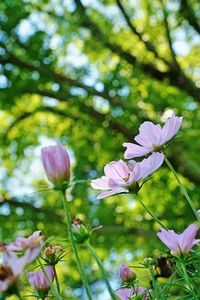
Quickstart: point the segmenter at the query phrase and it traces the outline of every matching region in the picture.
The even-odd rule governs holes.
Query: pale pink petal
[[[129,300],[129,298],[130,298],[134,295],[134,291],[133,288],[123,288],[121,289],[120,289],[116,291],[116,295],[122,300]]]
[[[118,160],[120,161],[113,161],[108,164],[104,167],[104,172],[106,176],[107,177],[111,179],[115,179],[120,180],[127,177],[129,175],[129,171],[130,171],[127,165],[123,160]]]
[[[157,234],[157,235],[162,242],[171,250],[176,253],[180,253],[179,239],[179,235],[174,232],[173,230],[169,230],[161,229]]]
[[[158,153],[154,153],[147,158],[136,164],[134,169],[133,171],[135,174],[135,181],[140,181],[138,180],[144,179],[151,174],[161,166],[164,160],[164,156],[163,153],[156,152]]]
[[[135,166],[137,163],[135,160],[130,160],[127,162],[128,168],[132,171],[133,171]]]
[[[179,241],[180,245],[180,246],[182,253],[186,253],[185,254],[189,252],[193,246],[194,241],[198,230],[198,225],[194,224],[192,224],[188,226],[184,232],[179,235],[180,237]]]
[[[0,280],[0,292],[4,292],[9,288],[10,284],[10,280],[8,279],[4,280]]]
[[[128,190],[123,188],[124,187],[115,187],[117,188],[113,188],[113,189],[102,193],[97,196],[97,199],[102,199],[107,197],[113,195],[121,193],[125,193],[129,191]]]
[[[176,117],[174,114],[172,117],[167,120],[163,128],[162,129],[162,137],[161,144],[163,144],[170,140],[173,136],[174,137],[180,128],[182,123],[183,117]]]
[[[195,239],[193,242],[193,246],[199,243],[200,243],[200,239]]]
[[[105,176],[100,177],[102,178],[98,178],[91,181],[91,187],[94,189],[106,190],[110,188],[108,182],[108,178]]]
[[[141,157],[149,153],[153,150],[153,149],[152,145],[151,147],[145,147],[141,146],[131,143],[123,143],[123,146],[127,148],[124,154],[124,158],[127,159],[129,159],[137,157]]]
[[[134,140],[139,144],[146,148],[150,148],[156,145],[160,145],[161,139],[161,127],[160,125],[156,125],[151,122],[147,121],[142,124],[141,125],[139,129],[139,135],[136,136]]]

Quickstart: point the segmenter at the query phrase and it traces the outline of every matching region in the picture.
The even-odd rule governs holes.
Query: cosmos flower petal
[[[91,187],[95,189],[106,190],[110,188],[108,183],[109,181],[109,180],[106,176],[102,176],[102,177],[95,179],[91,181]]]
[[[97,199],[102,199],[112,195],[115,195],[121,193],[127,193],[128,191],[129,190],[122,188],[124,187],[117,187],[115,188],[114,188],[108,191],[102,193],[97,196]]]
[[[124,158],[127,159],[135,158],[136,157],[141,157],[151,152],[154,149],[151,147],[145,147],[137,145],[133,143],[123,143],[123,146],[127,148],[124,154]]]
[[[142,123],[139,129],[139,135],[136,136],[134,140],[139,144],[144,147],[147,148],[151,148],[155,145],[160,145],[161,139],[161,134],[162,130],[160,125],[155,125],[154,123],[147,121],[143,123]]]
[[[161,144],[163,144],[170,140],[173,136],[174,137],[180,128],[182,123],[183,117],[176,117],[174,114],[172,117],[168,119],[162,129],[162,137]]]

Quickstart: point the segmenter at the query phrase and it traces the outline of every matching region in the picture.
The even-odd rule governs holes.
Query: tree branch
[[[130,18],[127,13],[121,1],[120,0],[116,0],[117,5],[121,12],[127,24],[130,29],[139,39],[145,45],[146,49],[154,54],[156,58],[160,59],[161,60],[167,65],[170,67],[170,63],[164,58],[162,56],[161,58],[154,46],[151,42],[145,40],[140,33],[133,24],[130,19]]]
[[[180,12],[188,22],[190,25],[191,26],[196,30],[196,32],[200,34],[200,23],[199,25],[198,20],[195,15],[192,9],[189,4],[189,1],[187,0],[181,0],[180,8]]]
[[[133,65],[137,64],[140,69],[151,76],[161,81],[167,78],[171,84],[186,91],[190,95],[197,101],[200,102],[200,89],[196,87],[194,83],[188,78],[187,78],[185,74],[179,70],[173,69],[172,68],[166,72],[162,72],[149,63],[143,63],[138,61],[136,56],[126,51],[119,45],[114,43],[110,43],[107,37],[92,20],[90,20],[88,16],[85,8],[80,0],[74,0],[77,6],[77,10],[81,16],[80,21],[83,26],[90,29],[92,33],[94,38],[101,42],[105,46],[112,52],[122,58],[126,61],[133,66]]]

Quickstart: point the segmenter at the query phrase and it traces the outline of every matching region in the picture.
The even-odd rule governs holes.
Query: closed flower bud
[[[128,283],[129,283],[133,281],[136,279],[136,274],[125,264],[123,262],[120,266],[120,276],[122,280]]]
[[[28,280],[32,287],[37,291],[39,296],[42,297],[46,297],[50,288],[50,286],[46,277],[43,271],[43,270],[40,269],[39,271],[35,272],[30,272],[27,274]],[[47,266],[46,265],[45,270],[49,277],[49,278],[53,283],[54,277],[54,270],[52,266]]]
[[[153,265],[155,264],[155,260],[153,258],[149,257],[148,257],[144,259],[143,262],[146,267],[150,267],[148,266]]]
[[[69,180],[70,176],[70,161],[69,156],[67,152],[63,146],[59,144],[56,145],[42,148],[42,162],[48,179],[54,186],[59,188],[65,182],[65,186]]]
[[[80,223],[80,220],[76,218],[76,219],[73,220],[72,225],[72,229],[73,235],[75,242],[79,244],[83,243],[89,238],[91,233],[89,229],[84,226],[84,225]]]

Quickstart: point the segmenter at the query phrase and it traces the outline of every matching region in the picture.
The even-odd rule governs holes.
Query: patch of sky
[[[110,106],[109,101],[99,96],[94,96],[93,99],[93,105],[95,110],[100,112],[103,113],[108,113],[110,109]]]
[[[67,54],[65,59],[67,63],[73,64],[74,67],[79,68],[83,67],[84,65],[88,64],[88,59],[86,55],[82,53],[81,49],[74,43],[70,43],[68,46],[67,50]]]
[[[12,195],[16,197],[21,197],[25,196],[31,198],[32,193],[36,191],[32,184],[33,181],[45,178],[45,173],[42,165],[41,158],[41,148],[47,146],[54,145],[59,142],[59,140],[51,139],[45,136],[40,136],[38,146],[31,146],[27,147],[24,151],[24,158],[17,164],[12,176],[7,180],[7,184],[6,188],[8,192]],[[70,158],[71,163],[74,164],[75,158],[73,151],[71,149],[67,148]],[[44,186],[39,186],[37,190],[43,190]],[[36,206],[40,206],[40,202],[33,204]],[[12,149],[12,157],[16,156],[15,155]],[[45,188],[47,188],[48,184],[49,183],[45,183]]]
[[[112,110],[111,115],[115,118],[123,115],[124,113],[123,109],[119,107],[116,107],[116,108]]]
[[[122,87],[122,88],[118,90],[118,95],[122,97],[127,97],[129,95],[130,91],[128,86],[126,86]]]
[[[103,92],[104,90],[104,84],[101,82],[97,82],[95,85],[95,89],[99,92]]]
[[[0,41],[5,42],[8,40],[8,36],[7,33],[3,32],[5,31],[0,30]]]
[[[47,107],[57,107],[59,103],[59,101],[57,99],[49,97],[43,97],[43,104]]]
[[[63,0],[63,4],[62,7],[66,7],[69,12],[71,12],[71,13],[75,11],[76,7],[75,2],[72,0]]]
[[[3,89],[4,89],[8,87],[8,83],[9,83],[8,79],[5,75],[1,74],[0,77],[0,88]]]
[[[10,207],[8,203],[4,203],[4,204],[0,206],[0,215],[2,215],[6,216],[10,215]]]
[[[76,96],[82,96],[86,97],[88,95],[87,91],[82,88],[78,87],[71,87],[70,90],[71,95]]]

